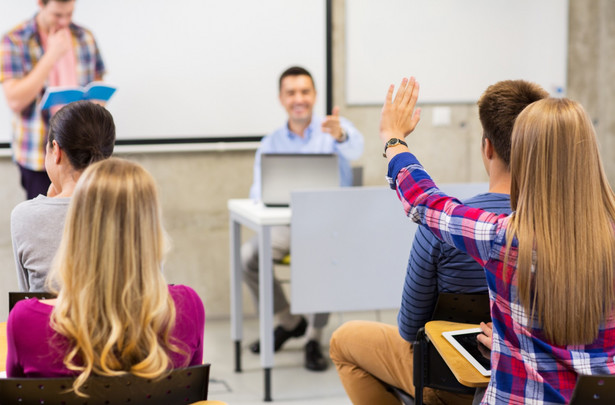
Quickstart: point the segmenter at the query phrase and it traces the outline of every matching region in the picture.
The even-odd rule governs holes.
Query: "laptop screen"
[[[340,176],[338,162],[338,156],[334,154],[261,154],[261,197],[264,204],[268,206],[289,206],[291,191],[309,189],[334,188],[340,186]]]

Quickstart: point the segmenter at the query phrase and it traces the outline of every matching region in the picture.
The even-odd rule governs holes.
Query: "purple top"
[[[64,337],[53,330],[50,326],[50,317],[53,309],[52,305],[42,303],[35,298],[18,302],[10,313],[7,324],[7,343],[8,349],[6,367],[7,377],[55,377],[72,376],[76,374],[68,370],[63,363],[67,341]],[[175,303],[176,311],[176,325],[171,337],[183,343],[182,348],[189,354],[185,357],[177,353],[171,352],[171,358],[174,367],[181,367],[186,366],[185,361],[187,357],[190,365],[197,365],[202,364],[205,315],[203,303],[195,291],[189,287],[181,285],[169,286],[169,291]]]

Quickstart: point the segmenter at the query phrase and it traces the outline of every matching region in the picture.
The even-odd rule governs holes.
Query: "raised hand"
[[[419,86],[414,77],[410,77],[410,79],[406,78],[403,79],[394,98],[393,99],[394,85],[389,87],[381,114],[380,129],[380,136],[384,144],[391,138],[398,138],[403,139],[414,130],[420,119],[420,108],[416,109],[415,108],[419,92]]]
[[[332,111],[331,115],[326,116],[322,124],[322,131],[330,134],[337,142],[341,142],[345,141],[345,135],[340,123],[339,112],[339,107],[335,106]]]

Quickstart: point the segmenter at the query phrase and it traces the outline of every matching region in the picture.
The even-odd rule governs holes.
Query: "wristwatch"
[[[348,134],[342,127],[341,131],[342,130],[340,139],[337,139],[336,142],[341,143],[342,143],[348,140]]]
[[[390,138],[386,143],[384,149],[383,157],[386,157],[386,152],[389,147],[395,147],[401,145],[407,146],[407,143],[400,139],[396,138]]]

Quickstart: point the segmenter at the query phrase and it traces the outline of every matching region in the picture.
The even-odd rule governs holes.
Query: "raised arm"
[[[418,98],[419,90],[419,84],[412,76],[410,79],[404,78],[394,98],[393,97],[394,87],[392,84],[388,90],[381,114],[380,129],[380,137],[384,145],[388,141],[393,138],[403,139],[411,133],[417,125],[420,119],[420,108],[415,109]],[[394,148],[387,148],[386,155],[389,161],[397,154],[410,151],[405,145],[400,145]]]
[[[409,153],[408,147],[401,145],[387,149],[386,153],[389,163],[388,176],[391,182],[391,186],[395,188],[407,214],[413,221],[425,226],[439,239],[470,255],[483,266],[488,259],[492,244],[506,215],[499,216],[495,214],[463,205],[460,201],[441,192],[415,157]],[[393,98],[393,85],[389,88],[382,112],[380,130],[381,140],[385,143],[392,138],[404,138],[414,130],[420,119],[420,109],[415,109],[418,96],[419,87],[414,78],[404,78],[396,95]]]

